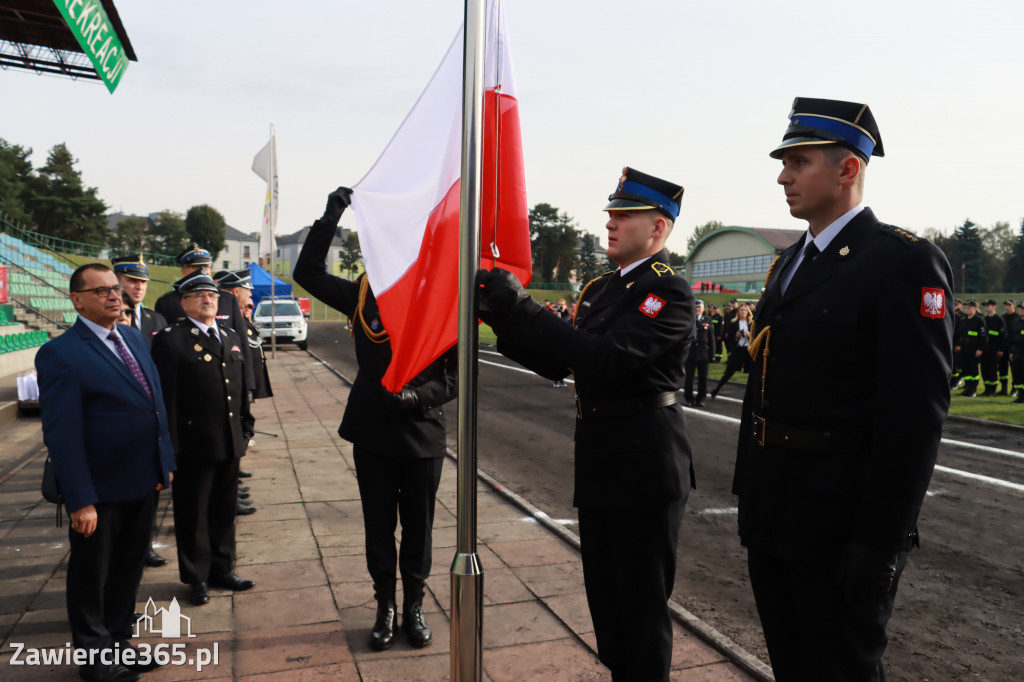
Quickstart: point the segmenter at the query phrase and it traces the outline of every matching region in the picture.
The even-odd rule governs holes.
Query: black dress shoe
[[[238,491],[237,496],[240,500],[247,500],[250,498],[250,494],[246,492],[239,492]]]
[[[417,603],[410,608],[404,611],[401,627],[408,637],[410,645],[415,648],[422,648],[430,645],[432,641],[432,634],[426,623],[422,609],[422,603]]]
[[[238,502],[240,504],[247,507],[252,505],[253,501],[250,499],[242,500],[244,499],[239,499]]]
[[[376,651],[383,651],[391,648],[394,643],[394,632],[397,613],[397,604],[393,601],[378,601],[376,620],[370,634],[370,648]]]
[[[705,407],[705,401],[701,400],[697,401],[694,405],[699,408]]]
[[[238,477],[241,478],[248,478],[252,477],[253,474],[249,472],[243,470],[239,470],[238,473]]]
[[[255,582],[251,580],[241,578],[232,572],[224,575],[216,577],[212,577],[208,580],[210,585],[216,587],[229,589],[235,591],[243,591],[248,590],[255,586]]]
[[[167,563],[167,559],[158,554],[151,546],[145,558],[145,565],[148,567],[159,567],[164,565]]]
[[[128,669],[120,665],[105,665],[99,663],[92,665],[80,666],[79,671],[79,677],[88,682],[136,682],[141,678],[139,673]]]
[[[251,490],[249,486],[242,486],[238,488],[238,492],[241,493],[247,493]]]
[[[236,516],[243,516],[250,515],[256,512],[257,508],[250,506],[243,506],[240,502],[236,508]]]
[[[210,596],[208,586],[206,582],[199,582],[191,585],[189,596],[189,601],[195,605],[200,606],[210,602]]]

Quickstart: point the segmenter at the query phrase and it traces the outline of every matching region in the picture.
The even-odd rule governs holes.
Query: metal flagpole
[[[457,550],[451,569],[451,679],[456,682],[478,681],[482,679],[482,646],[483,570],[477,553],[476,536],[476,471],[477,361],[478,345],[476,277],[480,262],[481,184],[484,35],[485,14],[483,0],[466,0],[464,30],[463,113],[461,176],[459,281],[458,401]]]
[[[271,306],[272,328],[271,332],[272,342],[272,359],[276,359],[276,315],[275,288],[274,255],[276,241],[273,231],[273,213],[274,187],[276,180],[273,174],[276,168],[275,158],[276,146],[274,142],[274,131],[273,124],[270,124],[270,165],[268,170],[270,194],[268,198],[271,203],[266,208],[267,213],[266,220],[271,222],[270,255],[271,299]]]

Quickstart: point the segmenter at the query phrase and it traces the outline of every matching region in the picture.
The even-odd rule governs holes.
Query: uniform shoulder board
[[[668,264],[658,261],[653,261],[651,265],[652,270],[660,277],[664,275],[672,275],[676,274],[674,269]]]
[[[906,244],[914,244],[925,240],[904,229],[886,224],[881,224],[880,227],[882,231],[896,238]]]

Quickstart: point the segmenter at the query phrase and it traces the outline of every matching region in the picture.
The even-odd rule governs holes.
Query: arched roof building
[[[727,226],[706,235],[696,243],[686,260],[687,278],[692,282],[712,282],[743,293],[759,293],[770,265],[776,256],[803,236],[804,230]]]

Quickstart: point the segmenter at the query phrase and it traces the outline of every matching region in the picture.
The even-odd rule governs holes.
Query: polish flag
[[[463,30],[459,29],[442,62],[409,114],[370,171],[355,185],[352,202],[363,260],[392,346],[392,361],[381,383],[387,390],[396,392],[458,341],[460,171],[461,167],[463,67]],[[496,11],[498,0],[490,0],[486,21],[483,126],[481,267],[510,269],[525,286],[533,276],[519,115],[504,16]]]

